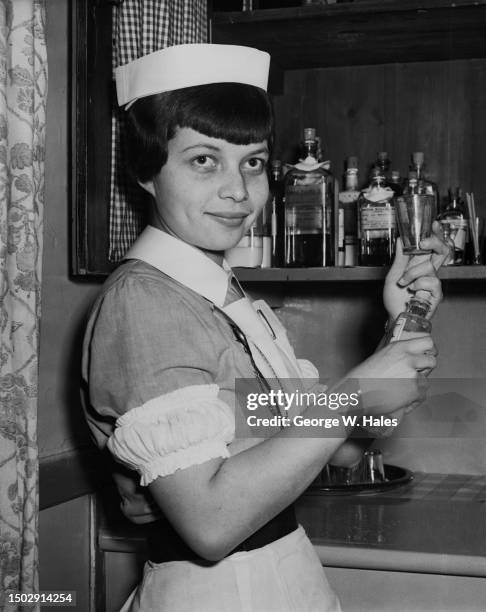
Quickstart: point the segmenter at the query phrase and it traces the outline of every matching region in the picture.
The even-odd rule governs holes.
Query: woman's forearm
[[[202,556],[212,560],[220,559],[291,503],[308,487],[346,438],[348,432],[343,425],[332,430],[336,437],[299,437],[295,427],[288,427],[263,442],[225,460],[214,460],[179,471],[172,475],[158,479],[150,485],[151,493],[169,519],[191,547]],[[318,406],[311,406],[304,412],[305,416],[311,418],[323,418],[323,409]],[[327,415],[330,419],[336,413]]]

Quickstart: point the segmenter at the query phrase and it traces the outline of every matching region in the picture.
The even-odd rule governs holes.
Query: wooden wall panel
[[[471,187],[475,194],[476,198],[476,205],[482,212],[483,217],[486,217],[486,105],[486,62],[483,60],[471,60],[471,73],[470,90],[465,92],[465,96],[471,99],[472,120],[472,131],[471,148],[469,158],[472,180]],[[486,251],[483,251],[483,259],[486,255]],[[486,233],[486,225],[484,230]]]
[[[387,150],[392,161],[392,168],[399,169],[403,177],[408,173],[411,153],[417,149],[425,152],[427,167],[427,175],[439,184],[441,194],[446,194],[449,187],[461,186],[464,191],[474,191],[478,208],[486,215],[486,174],[483,169],[486,159],[483,147],[486,133],[486,60],[456,60],[446,61],[329,68],[286,72],[284,94],[275,98],[276,123],[276,153],[289,163],[296,162],[296,146],[300,140],[303,127],[314,126],[323,138],[325,157],[331,159],[334,173],[341,180],[345,157],[356,154],[360,162],[360,179],[365,182],[369,167],[379,150]]]

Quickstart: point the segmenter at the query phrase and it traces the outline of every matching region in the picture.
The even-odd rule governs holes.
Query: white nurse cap
[[[183,44],[169,47],[144,56],[115,69],[118,104],[127,108],[139,98],[155,94],[193,86],[226,82],[231,82],[251,85],[267,90],[270,59],[269,54],[254,48],[234,45],[204,44]]]

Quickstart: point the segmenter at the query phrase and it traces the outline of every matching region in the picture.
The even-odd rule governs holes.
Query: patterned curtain
[[[197,43],[206,42],[207,36],[207,0],[125,0],[114,8],[113,19],[113,29],[115,36],[113,59],[114,67],[127,63],[141,56],[175,44]],[[132,180],[127,176],[123,152],[124,144],[120,137],[123,132],[124,111],[114,107],[112,123],[112,167],[109,242],[109,260],[113,262],[119,261],[143,228],[146,222],[144,214],[149,196]]]
[[[47,82],[47,58],[44,34],[45,14],[44,0],[0,0],[0,334],[1,338],[0,355],[0,609],[16,610],[17,606],[1,606],[7,588],[28,593],[38,591],[37,529],[38,525],[38,463],[36,433],[37,379],[40,302],[44,173],[44,148]]]

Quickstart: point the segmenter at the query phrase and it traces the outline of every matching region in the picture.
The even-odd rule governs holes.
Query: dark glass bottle
[[[400,172],[398,170],[394,170],[391,172],[391,176],[389,184],[393,191],[394,191],[395,197],[401,195],[403,192],[403,183],[400,176]]]
[[[334,244],[335,235],[334,226],[334,176],[317,161],[318,144],[314,128],[305,128],[302,148],[301,161],[290,169],[285,176],[284,185],[285,209],[285,265],[289,267],[302,267],[333,266],[335,261]]]
[[[394,256],[397,231],[394,201],[394,193],[391,187],[387,186],[385,177],[380,168],[375,167],[372,171],[371,180],[369,186],[361,192],[358,202],[359,210],[360,264],[366,266],[381,266],[390,265]]]

